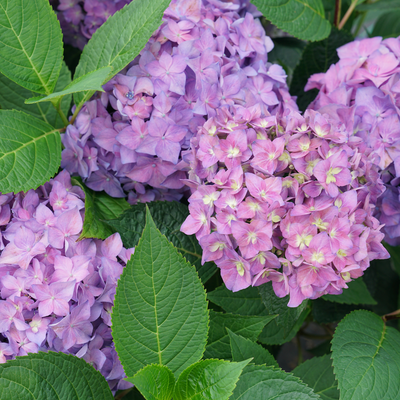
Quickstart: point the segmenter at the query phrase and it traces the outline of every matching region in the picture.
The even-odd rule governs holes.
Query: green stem
[[[339,30],[343,28],[349,18],[354,10],[357,4],[358,0],[352,0],[352,2],[349,8],[345,14],[343,18],[340,22],[338,26],[338,28]]]
[[[61,108],[61,98],[57,105],[55,107],[63,122],[65,126],[66,127],[69,123],[68,119],[67,118],[63,112]]]

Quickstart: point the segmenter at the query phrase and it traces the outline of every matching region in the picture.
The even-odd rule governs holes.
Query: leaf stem
[[[66,127],[69,123],[68,119],[67,118],[63,112],[61,108],[61,99],[60,99],[55,107],[63,122],[65,126]],[[54,104],[53,105],[54,107]]]
[[[335,26],[338,27],[340,22],[341,12],[342,1],[340,0],[336,0],[335,5],[334,23]]]
[[[339,30],[343,28],[350,16],[354,10],[357,4],[358,0],[352,0],[351,4],[344,16],[342,20],[340,22],[338,26],[338,28]]]
[[[398,319],[400,318],[400,309],[399,309],[395,311],[384,315],[385,316],[382,316],[383,321],[385,322],[389,320]]]

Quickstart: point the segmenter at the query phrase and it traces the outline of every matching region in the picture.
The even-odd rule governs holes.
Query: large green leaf
[[[49,95],[44,97],[40,96],[27,99],[25,103],[28,104],[33,104],[43,102],[49,102],[47,101],[55,102],[59,101],[63,97],[75,93],[89,90],[100,91],[105,91],[102,89],[102,85],[112,71],[112,67],[104,67],[89,73],[81,77],[76,79],[69,84],[62,90],[53,93]]]
[[[238,334],[253,341],[255,341],[265,325],[267,324],[276,317],[276,315],[268,316],[243,316],[231,314],[227,314],[211,311],[210,312],[210,330],[206,350],[204,354],[204,358],[220,358],[229,359],[232,357],[229,336],[226,328],[228,328],[233,332]]]
[[[175,387],[174,400],[227,400],[231,395],[237,381],[244,367],[248,364],[249,360],[240,362],[231,362],[220,360],[215,360],[209,359],[200,361],[190,366],[180,375]]]
[[[331,26],[329,22],[325,18],[324,8],[321,0],[250,0],[266,18],[279,28],[300,39],[314,41],[322,40],[330,34]]]
[[[255,365],[248,365],[243,371],[230,400],[254,400],[263,399],[296,400],[304,400],[319,399],[319,396],[313,392],[313,390],[303,383],[296,377],[281,370],[271,367]]]
[[[170,0],[154,0],[150,1],[134,0],[107,20],[94,34],[85,47],[82,54],[73,79],[81,77],[89,72],[97,70],[103,67],[112,67],[114,71],[110,73],[109,78],[120,71],[136,57],[148,41],[153,32],[159,27],[163,13],[170,3]],[[74,95],[75,102],[78,108],[93,95],[93,91],[81,92]]]
[[[399,10],[400,8],[400,4],[398,0],[377,0],[377,1],[360,4],[356,7],[356,11],[377,11],[386,10],[390,11]]]
[[[380,16],[376,22],[374,26],[373,30],[371,34],[372,37],[378,36],[382,36],[384,38],[392,37],[396,37],[400,35],[400,7],[390,11]]]
[[[337,387],[337,381],[335,380],[335,376],[333,372],[332,361],[329,354],[322,357],[315,357],[302,363],[292,371],[293,374],[301,379],[305,383],[314,390],[314,392],[320,396],[321,400],[339,400],[339,391]]]
[[[387,327],[379,316],[368,311],[361,310],[352,312],[341,321],[337,327],[332,342],[332,355],[334,370],[340,391],[340,400],[367,400],[396,399],[400,398],[400,333],[392,327]]]
[[[339,59],[337,55],[336,49],[341,46],[353,40],[351,33],[333,28],[328,38],[320,42],[308,44],[304,50],[301,59],[293,73],[293,77],[290,88],[290,95],[297,96],[297,103],[300,110],[304,111],[307,107],[315,98],[319,90],[315,89],[304,92],[304,88],[311,75],[317,73],[325,72],[329,69],[330,65],[336,63]]]
[[[56,84],[61,69],[63,50],[61,29],[56,16],[47,0],[0,0],[0,71],[10,79],[29,90],[47,95],[52,93]]]
[[[106,221],[117,218],[126,210],[130,208],[129,203],[123,198],[113,198],[103,191],[99,192],[93,191],[83,184],[81,178],[73,178],[73,184],[78,185],[82,188],[85,193],[85,215],[82,232],[79,239],[92,238],[105,239],[116,232]]]
[[[297,333],[309,312],[309,308],[307,306],[307,301],[304,301],[298,308],[291,308],[287,306],[289,300],[289,296],[282,298],[277,297],[273,290],[271,282],[259,286],[260,294],[268,313],[271,315],[278,314],[278,317],[265,327],[259,338],[260,342],[271,345],[274,344],[282,344],[291,340]]]
[[[26,191],[32,188],[36,188],[50,179],[57,171],[60,165],[61,159],[61,143],[60,134],[58,130],[46,123],[32,116],[19,111],[11,110],[0,110],[0,192],[4,193]]]
[[[253,358],[251,362],[257,365],[263,365],[278,367],[278,363],[270,353],[264,348],[260,345],[248,339],[236,334],[227,328],[229,336],[232,355],[232,361],[241,361]]]
[[[173,373],[165,366],[154,364],[148,365],[142,369],[132,378],[126,378],[126,380],[133,383],[139,390],[147,400],[171,400],[174,392],[175,380]]]
[[[325,301],[326,300],[343,304],[368,304],[373,305],[378,303],[374,300],[369,292],[367,287],[362,278],[361,277],[349,283],[348,284],[348,289],[343,289],[343,293],[339,295],[326,295],[322,297]]]
[[[177,376],[187,367],[202,357],[207,339],[208,323],[207,301],[204,289],[194,267],[191,266],[156,227],[150,214],[147,209],[146,225],[140,240],[118,283],[112,317],[112,332],[117,352],[126,374],[131,377],[144,366],[151,363],[166,365]]]
[[[51,103],[30,105],[25,104],[25,100],[35,94],[35,93],[20,86],[6,77],[6,76],[0,73],[0,109],[13,109],[26,112],[26,113],[41,119],[56,128],[63,128],[65,125],[57,111]],[[61,90],[71,82],[71,74],[67,66],[63,63],[59,77],[56,84],[55,90]],[[67,117],[70,108],[72,97],[70,94],[63,97],[61,104],[61,110]]]
[[[225,285],[223,285],[210,292],[206,293],[209,300],[222,308],[227,312],[242,315],[269,315],[262,300],[258,290],[256,287],[250,287],[237,292],[233,292],[227,289]]]
[[[10,400],[14,399],[23,400],[27,399],[32,400],[52,400],[56,399],[81,400],[112,400],[113,396],[108,384],[102,375],[89,364],[82,359],[62,353],[48,352],[49,353],[39,352],[40,353],[19,357],[0,365],[0,398],[3,400]]]
[[[174,202],[163,202],[157,201],[148,204],[152,217],[157,227],[187,260],[196,267],[203,284],[216,272],[217,268],[214,263],[208,262],[203,265],[201,264],[202,250],[194,234],[189,236],[180,231],[181,225],[189,214],[188,207],[182,203]],[[141,234],[145,225],[145,204],[138,204],[125,211],[117,220],[109,221],[110,226],[120,233],[125,247],[134,247],[138,242]]]

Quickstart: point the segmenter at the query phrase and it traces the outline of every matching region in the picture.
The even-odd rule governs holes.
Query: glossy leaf
[[[200,361],[195,364],[190,366],[180,375],[175,387],[174,400],[227,400],[231,395],[237,381],[244,367],[248,364],[249,360],[237,363],[228,361],[208,359]]]
[[[296,377],[279,369],[271,367],[255,365],[248,365],[243,371],[230,400],[244,400],[267,399],[292,400],[304,400],[319,399],[319,396],[313,392],[313,390],[303,383]]]
[[[311,75],[317,73],[326,72],[332,63],[336,63],[339,59],[337,55],[336,49],[341,46],[353,40],[353,38],[351,34],[345,31],[332,28],[332,31],[328,38],[322,41],[308,44],[304,50],[301,59],[293,73],[293,77],[290,88],[290,94],[297,97],[297,103],[300,110],[304,111],[307,107],[315,98],[318,92],[316,88],[306,92],[304,90],[306,84]]]
[[[25,104],[25,100],[36,94],[35,93],[20,86],[6,77],[5,75],[0,74],[0,108],[5,109],[13,109],[25,112],[40,119],[56,128],[63,128],[65,125],[57,111],[51,103],[30,105]],[[67,66],[63,63],[59,77],[54,90],[61,90],[71,82],[71,74]],[[61,109],[65,116],[67,116],[70,109],[72,98],[71,94],[63,97],[61,104]]]
[[[315,357],[302,363],[291,372],[306,384],[314,390],[314,392],[320,396],[321,400],[339,400],[339,391],[337,387],[337,381],[335,380],[335,376],[333,372],[332,361],[329,354],[322,357]]]
[[[337,327],[332,342],[332,355],[334,370],[339,387],[341,400],[390,399],[400,398],[400,353],[400,334],[396,329],[386,326],[379,316],[368,311],[361,310],[352,312],[341,321]]]
[[[25,88],[38,93],[49,94],[53,92],[61,69],[63,52],[61,29],[55,13],[47,0],[0,0],[0,71],[10,79]]]
[[[266,344],[282,344],[291,340],[297,333],[309,312],[309,308],[307,306],[307,300],[304,301],[299,307],[295,308],[286,307],[290,297],[278,298],[273,291],[272,285],[269,281],[269,283],[259,286],[259,291],[262,299],[267,310],[270,315],[278,314],[278,316],[269,324],[265,327],[259,338],[259,341]]]
[[[175,380],[173,373],[165,366],[154,364],[148,365],[142,369],[132,378],[126,378],[126,380],[134,384],[146,399],[147,400],[171,400],[174,392]]]
[[[194,267],[190,265],[156,227],[148,209],[146,215],[146,225],[141,238],[118,283],[112,317],[112,332],[116,349],[126,374],[132,376],[147,364],[154,363],[167,366],[177,376],[187,367],[202,357],[207,339],[208,323],[207,303],[204,289]]]
[[[62,90],[51,94],[45,97],[34,97],[26,100],[26,104],[32,104],[51,101],[53,102],[66,95],[89,90],[98,91],[105,91],[102,89],[102,85],[110,74],[113,68],[110,67],[105,67],[89,73],[73,81],[69,84]]]
[[[326,295],[322,297],[325,301],[326,300],[343,304],[368,304],[373,305],[378,303],[374,300],[369,292],[367,287],[362,278],[361,277],[349,283],[348,284],[348,289],[343,289],[343,293],[339,295]]]
[[[233,332],[238,334],[253,341],[255,341],[265,325],[269,323],[276,317],[275,315],[269,316],[243,316],[231,314],[227,314],[210,311],[210,327],[208,340],[206,350],[204,354],[204,358],[216,358],[229,359],[232,357],[229,336],[226,328],[228,328]]]
[[[278,363],[270,353],[265,348],[258,344],[242,336],[236,334],[227,328],[228,334],[229,334],[232,357],[232,361],[242,361],[253,357],[251,363],[258,365],[264,365],[278,367]]]
[[[99,192],[93,191],[83,184],[81,178],[73,178],[73,184],[78,185],[82,188],[85,194],[85,215],[82,232],[79,239],[92,238],[105,239],[117,231],[106,222],[109,220],[117,218],[126,210],[130,208],[129,203],[123,198],[113,198],[103,191]]]
[[[36,354],[30,353],[29,355],[17,358],[0,365],[0,398],[4,400],[10,399],[49,400],[59,399],[78,400],[112,400],[113,396],[107,382],[100,372],[95,370],[91,365],[82,359],[61,352],[57,353],[53,352],[40,352]]]
[[[112,67],[114,71],[109,74],[109,79],[121,70],[135,58],[146,44],[153,33],[160,25],[162,16],[169,4],[171,0],[153,0],[150,2],[139,0],[133,0],[130,4],[126,6],[111,17],[96,31],[84,48],[73,79],[76,79],[92,71],[95,71],[103,67]],[[79,107],[93,95],[93,91],[81,92],[74,95],[75,104]]]
[[[214,263],[208,262],[203,265],[201,264],[202,250],[194,234],[189,236],[180,231],[180,228],[189,213],[187,205],[177,202],[166,202],[156,201],[148,204],[153,219],[157,227],[186,259],[190,263],[195,266],[201,279],[203,284],[216,272],[217,268]],[[109,221],[110,226],[120,233],[125,247],[134,247],[138,242],[141,234],[145,225],[145,211],[146,209],[144,203],[133,206],[116,220]]]
[[[61,143],[60,134],[58,130],[46,123],[32,116],[19,111],[9,110],[0,110],[0,192],[4,193],[24,191],[37,187],[46,182],[58,171],[61,160]]]
[[[330,34],[331,26],[329,22],[325,18],[324,8],[321,0],[250,0],[266,18],[279,28],[300,39],[312,41],[322,40]]]

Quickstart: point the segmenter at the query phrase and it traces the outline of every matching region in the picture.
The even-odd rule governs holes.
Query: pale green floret
[[[241,262],[236,262],[236,267],[239,275],[242,276],[243,276],[245,272],[243,263]]]

